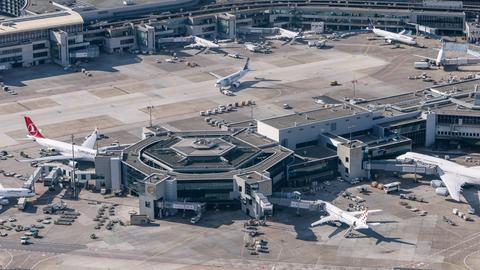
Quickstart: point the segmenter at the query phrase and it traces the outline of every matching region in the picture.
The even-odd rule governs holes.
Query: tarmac
[[[245,245],[250,239],[244,231],[245,215],[239,211],[207,211],[199,223],[192,225],[188,219],[195,214],[189,212],[160,220],[148,226],[127,226],[114,225],[112,230],[94,229],[96,224],[93,220],[102,204],[115,205],[115,215],[109,219],[119,219],[127,223],[130,211],[137,209],[137,197],[105,198],[99,194],[82,190],[78,199],[72,199],[61,191],[47,191],[42,189],[41,183],[37,183],[37,192],[43,195],[32,202],[24,213],[11,206],[3,209],[0,218],[5,219],[13,217],[18,221],[5,223],[21,225],[37,224],[36,219],[48,216],[41,213],[41,208],[48,202],[63,199],[69,208],[82,214],[71,226],[49,224],[40,230],[41,239],[32,238],[30,245],[21,245],[18,239],[24,233],[2,230],[9,235],[2,238],[0,244],[0,263],[4,269],[102,269],[106,268],[127,269],[352,269],[423,269],[477,269],[480,262],[479,247],[480,232],[478,215],[469,215],[472,221],[465,221],[452,214],[452,208],[457,208],[466,213],[468,206],[464,203],[456,203],[435,194],[427,179],[419,178],[420,183],[414,183],[412,174],[399,177],[379,176],[382,183],[401,181],[401,191],[390,194],[369,186],[366,193],[360,193],[356,187],[344,182],[332,181],[316,186],[317,190],[300,189],[305,199],[320,199],[332,202],[343,210],[356,203],[340,195],[346,190],[364,199],[369,209],[382,209],[382,212],[369,215],[368,221],[383,223],[373,228],[374,232],[355,233],[347,238],[343,236],[348,227],[332,224],[311,228],[310,224],[320,218],[321,213],[302,210],[297,214],[296,209],[274,206],[274,217],[267,220],[266,226],[258,227],[259,235],[255,238],[267,241],[269,252],[252,255]],[[414,194],[418,201],[401,200],[399,193]],[[428,212],[425,216],[420,216],[413,208]],[[453,221],[455,226],[450,225],[443,220],[443,216]],[[410,209],[400,205],[402,201],[409,203]],[[98,238],[93,240],[89,237],[94,232]],[[478,195],[479,189],[468,189]],[[52,221],[58,217],[52,214]]]
[[[54,64],[50,64],[10,71],[3,74],[5,83],[18,94],[14,96],[5,92],[0,93],[0,120],[3,124],[0,128],[0,147],[15,149],[30,145],[16,139],[24,137],[25,129],[22,116],[28,113],[49,137],[60,138],[73,134],[83,136],[96,126],[104,132],[121,130],[130,131],[147,123],[149,119],[147,107],[153,106],[152,115],[155,123],[167,124],[182,129],[188,121],[192,129],[204,129],[207,125],[198,119],[199,112],[223,104],[246,100],[255,100],[257,104],[253,110],[245,109],[224,117],[233,117],[232,122],[267,118],[315,108],[320,106],[312,101],[312,97],[327,94],[333,98],[342,99],[350,97],[365,98],[383,97],[421,89],[432,84],[417,80],[407,80],[407,76],[427,73],[438,80],[449,75],[442,70],[420,71],[413,69],[413,62],[419,59],[412,54],[434,54],[435,50],[431,48],[424,49],[404,46],[395,50],[378,40],[367,40],[367,35],[359,35],[337,41],[330,41],[325,49],[310,48],[302,44],[281,46],[282,42],[275,42],[272,54],[259,54],[246,51],[241,45],[233,44],[224,50],[230,52],[238,51],[251,59],[251,72],[242,80],[242,84],[233,97],[224,96],[214,86],[215,79],[209,72],[225,75],[240,69],[246,60],[233,59],[213,52],[195,55],[199,51],[176,48],[177,56],[198,64],[195,68],[186,67],[185,62],[169,63],[164,60],[171,57],[170,52],[152,56],[124,54],[103,55],[94,61],[81,65],[93,75],[89,77],[82,73],[65,70]],[[287,111],[282,109],[285,102],[294,109]],[[329,86],[332,80],[339,81],[339,86]],[[471,70],[459,72],[467,75]],[[353,80],[357,81],[354,92]]]

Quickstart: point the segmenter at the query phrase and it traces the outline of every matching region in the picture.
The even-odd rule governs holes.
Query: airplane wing
[[[365,211],[353,211],[349,213],[353,214],[352,215],[356,217],[361,215],[365,213]],[[369,208],[368,213],[368,214],[381,212],[383,210],[379,209],[375,209],[371,210]]]
[[[98,130],[96,127],[95,129],[86,139],[82,144],[81,146],[84,147],[91,149],[94,149],[96,141],[97,141],[98,135]]]
[[[217,78],[218,79],[220,79],[224,77],[222,76],[221,76],[212,72],[209,72],[209,74]]]
[[[335,236],[341,232],[346,229],[343,223],[341,226],[336,227],[336,228],[333,232],[328,235],[328,238],[331,238]]]
[[[312,223],[311,226],[312,227],[313,227],[324,224],[330,222],[336,221],[339,220],[332,216],[327,216],[325,217],[324,217],[317,221]]]
[[[207,47],[205,47],[203,48],[194,54],[197,55],[203,53],[205,53],[210,49]]]
[[[429,57],[421,55],[418,55],[414,54],[413,56],[415,56],[421,58],[426,59],[430,61],[436,61],[436,59]]]
[[[54,156],[49,156],[37,158],[20,160],[18,161],[23,162],[34,162],[47,161],[64,160],[71,160],[72,158],[72,156],[70,155],[56,155]]]
[[[457,201],[460,201],[460,194],[462,185],[466,182],[467,182],[467,179],[464,179],[452,173],[446,173],[444,172],[440,174],[441,181],[442,180],[443,181],[452,198]]]
[[[403,35],[408,31],[404,29],[405,30],[403,30],[397,34],[402,35]]]

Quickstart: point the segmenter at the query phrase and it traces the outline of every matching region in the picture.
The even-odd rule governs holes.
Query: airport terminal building
[[[459,147],[468,142],[475,143],[480,137],[480,104],[479,79],[465,81],[383,98],[368,100],[340,101],[324,96],[314,98],[322,100],[322,108],[265,119],[257,119],[256,126],[234,127],[204,131],[172,131],[160,126],[144,127],[142,140],[121,150],[97,157],[96,166],[96,177],[101,185],[113,191],[123,190],[140,197],[140,211],[152,218],[171,214],[180,209],[188,209],[201,213],[205,207],[225,208],[240,207],[250,216],[257,217],[270,211],[269,196],[282,190],[303,187],[313,187],[314,183],[341,178],[351,182],[371,178],[375,171],[376,162],[392,159],[417,147],[457,143]]]
[[[95,57],[102,51],[109,53],[121,52],[154,53],[170,42],[189,44],[188,36],[198,36],[210,39],[234,39],[250,32],[251,27],[282,27],[294,29],[314,30],[318,32],[337,31],[352,31],[364,29],[368,26],[368,19],[373,19],[379,28],[398,32],[404,29],[435,35],[463,35],[467,17],[480,8],[470,4],[463,5],[458,1],[447,4],[434,1],[425,1],[412,3],[401,1],[380,2],[374,1],[353,2],[295,1],[235,1],[204,6],[197,0],[184,0],[180,1],[147,1],[141,4],[127,4],[122,6],[103,4],[98,7],[94,5],[69,1],[53,4],[54,9],[43,14],[0,20],[0,69],[36,65],[52,61],[66,67],[78,61]],[[0,6],[4,12],[17,17],[27,8],[21,0],[10,0]]]

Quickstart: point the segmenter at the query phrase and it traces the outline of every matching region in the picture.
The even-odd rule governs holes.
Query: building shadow
[[[69,68],[65,68],[59,65],[52,63],[44,64],[36,66],[24,68],[15,68],[4,71],[0,74],[3,78],[4,84],[9,86],[18,87],[26,86],[25,81],[48,78],[80,72],[82,68],[84,68],[89,71],[118,72],[116,67],[138,63],[142,61],[142,59],[136,55],[124,53],[119,53],[117,54],[101,54],[98,58],[88,61],[88,63],[82,63],[78,65],[73,65]]]

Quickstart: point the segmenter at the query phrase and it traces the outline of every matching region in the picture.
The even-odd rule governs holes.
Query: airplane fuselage
[[[71,144],[55,140],[44,138],[32,138],[40,145],[50,149],[54,149],[60,153],[68,156],[72,155],[72,146]],[[73,148],[75,160],[81,160],[94,162],[97,151],[93,149],[90,149],[85,147],[74,145]]]
[[[4,199],[9,198],[32,197],[36,195],[36,194],[29,189],[23,188],[1,188],[0,191],[0,198]]]
[[[338,220],[338,221],[358,229],[361,228],[366,228],[370,227],[366,224],[366,222],[354,216],[350,213],[339,208],[327,202],[325,202],[325,209],[329,214],[331,216]]]
[[[241,70],[232,74],[217,80],[215,86],[221,88],[223,88],[229,86],[233,84],[243,77],[249,71],[247,70]]]
[[[375,35],[380,36],[384,38],[389,41],[398,42],[403,43],[409,45],[415,45],[417,44],[416,40],[411,37],[405,35],[399,34],[376,28],[371,29]]]

